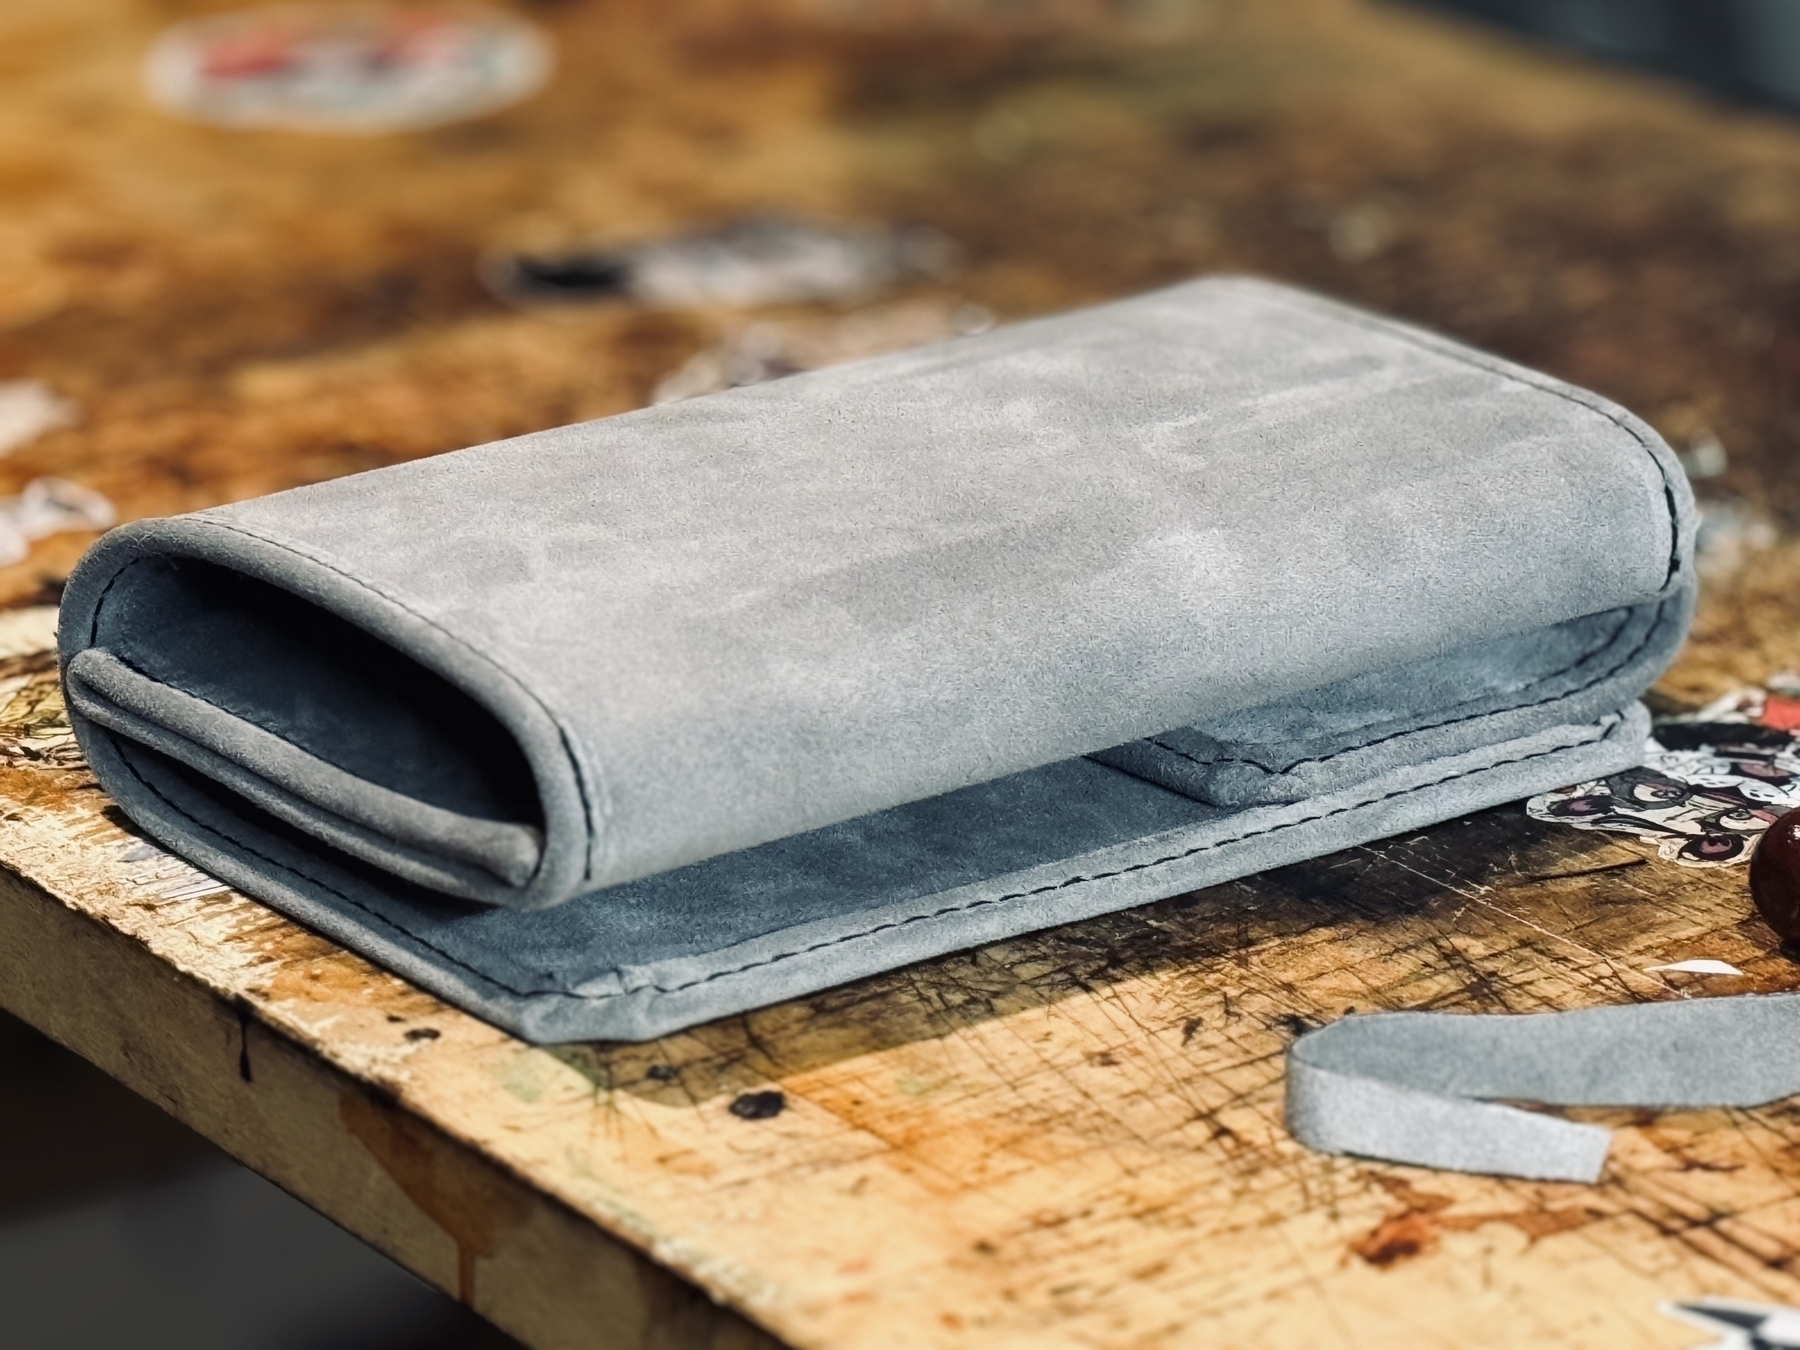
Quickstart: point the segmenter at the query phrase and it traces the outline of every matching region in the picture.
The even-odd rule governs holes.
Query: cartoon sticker
[[[1747,861],[1760,835],[1783,813],[1800,805],[1800,700],[1772,689],[1736,692],[1693,715],[1657,723],[1642,767],[1531,798],[1526,812],[1535,819],[1587,829],[1631,834],[1656,841],[1660,858],[1688,867],[1719,867]]]

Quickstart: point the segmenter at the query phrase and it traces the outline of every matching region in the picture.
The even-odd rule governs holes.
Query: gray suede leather
[[[1529,1015],[1398,1013],[1351,1016],[1298,1038],[1288,1054],[1285,1115],[1293,1136],[1315,1149],[1468,1172],[1590,1183],[1599,1179],[1610,1141],[1610,1130],[1494,1103],[1494,1098],[1564,1106],[1751,1107],[1800,1093],[1800,995],[1774,995],[1686,1000]]]
[[[1692,504],[1679,468],[1653,431],[1604,400],[1424,333],[1266,282],[1214,280],[894,356],[504,442],[108,534],[71,577],[60,630],[76,732],[104,785],[150,834],[211,871],[494,1020],[532,1038],[643,1037],[952,949],[1181,891],[1627,766],[1641,754],[1645,722],[1634,700],[1672,656],[1692,611]]]
[[[1587,721],[1618,708],[1641,692],[1643,672],[1669,663],[1685,635],[1692,592],[1686,591],[1663,601],[1595,615],[1472,646],[1440,658],[1371,673],[1293,698],[1241,711],[1096,753],[1095,758],[1202,801],[1225,806],[1296,800],[1360,780],[1393,765],[1474,748],[1539,726],[1552,705],[1561,719]]]

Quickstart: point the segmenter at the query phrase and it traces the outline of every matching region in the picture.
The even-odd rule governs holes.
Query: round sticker
[[[373,6],[298,5],[229,13],[186,21],[164,32],[147,53],[143,77],[152,100],[176,115],[227,127],[347,133],[374,133],[424,128],[481,115],[521,100],[542,87],[553,63],[548,39],[535,27],[512,16],[479,9],[425,5]]]

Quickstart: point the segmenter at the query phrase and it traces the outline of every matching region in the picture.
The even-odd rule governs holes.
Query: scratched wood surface
[[[1594,1188],[1492,1181],[1306,1154],[1279,1127],[1281,1053],[1299,1029],[1355,1008],[1535,1009],[1800,986],[1800,971],[1751,913],[1740,870],[1683,871],[1634,842],[1531,823],[1517,806],[1154,906],[948,958],[642,1046],[524,1047],[222,887],[141,841],[95,787],[69,741],[46,649],[56,587],[87,538],[63,535],[0,574],[0,940],[0,1000],[533,1345],[887,1347],[1680,1347],[1695,1340],[1655,1304],[1702,1293],[1800,1303],[1800,1118],[1792,1103],[1753,1111],[1593,1115],[1621,1127],[1605,1181]],[[484,249],[650,230],[773,204],[831,219],[925,221],[961,241],[962,272],[884,298],[1026,314],[1227,267],[1284,276],[1433,324],[1622,398],[1682,447],[1718,437],[1731,464],[1711,481],[1706,600],[1694,640],[1658,697],[1688,705],[1800,663],[1800,478],[1789,467],[1800,410],[1800,129],[1404,11],[1339,0],[1002,3],[559,3],[521,7],[560,41],[562,73],[541,98],[489,120],[417,136],[347,141],[219,132],[163,120],[136,93],[134,61],[158,25],[203,7],[169,0],[10,0],[0,21],[0,378],[41,377],[82,405],[83,419],[0,460],[0,490],[52,472],[105,490],[128,516],[179,510],[640,404],[660,378],[746,321],[730,312],[509,311],[474,281]],[[1730,961],[1742,978],[1658,975],[1647,968],[1694,956]],[[815,329],[843,315],[815,306],[760,317]]]

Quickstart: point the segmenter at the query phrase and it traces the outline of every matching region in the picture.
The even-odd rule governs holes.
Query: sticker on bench
[[[1778,676],[1773,688],[1736,691],[1695,714],[1661,720],[1654,727],[1643,767],[1530,798],[1526,809],[1531,818],[1578,828],[1630,834],[1656,842],[1659,857],[1685,867],[1714,868],[1747,862],[1760,836],[1782,813],[1800,806],[1800,700],[1786,694]]]

